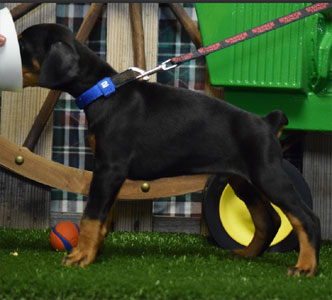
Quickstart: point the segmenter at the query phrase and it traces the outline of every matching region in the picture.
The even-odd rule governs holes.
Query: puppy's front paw
[[[102,231],[102,227],[100,221],[96,220],[91,220],[82,218],[80,226],[81,230],[78,242],[78,246],[71,251],[62,261],[63,264],[68,266],[75,265],[83,267],[91,263],[95,260],[99,247],[103,243],[104,237],[106,232]]]
[[[97,251],[96,251],[92,249],[81,249],[80,247],[76,247],[67,255],[63,258],[62,263],[67,266],[74,265],[82,267],[84,267],[88,265],[94,261],[96,257]]]

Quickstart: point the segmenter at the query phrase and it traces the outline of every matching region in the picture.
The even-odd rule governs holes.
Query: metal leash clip
[[[135,79],[139,79],[142,78],[142,79],[147,81],[151,78],[148,76],[158,72],[163,71],[169,70],[174,68],[178,66],[177,64],[173,64],[169,66],[167,66],[171,61],[171,59],[168,59],[156,67],[150,70],[145,71],[145,70],[135,67],[131,67],[127,70],[131,70],[135,72],[139,73],[139,75],[137,75]]]

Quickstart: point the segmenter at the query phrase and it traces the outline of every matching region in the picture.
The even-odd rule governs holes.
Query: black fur
[[[291,181],[281,166],[282,154],[277,134],[278,130],[287,124],[287,119],[283,112],[276,110],[264,117],[260,117],[220,100],[201,93],[179,88],[175,88],[160,84],[135,81],[118,88],[109,98],[101,98],[86,107],[85,112],[87,117],[89,133],[95,136],[96,144],[93,178],[90,191],[90,195],[85,211],[84,218],[95,219],[104,222],[111,208],[119,189],[126,178],[147,180],[168,176],[205,173],[231,177],[237,175],[252,184],[272,202],[300,221],[310,242],[317,253],[317,261],[320,242],[319,221],[310,209],[302,202]],[[41,67],[39,78],[39,86],[65,91],[76,97],[105,77],[116,75],[115,71],[85,46],[76,41],[72,33],[64,26],[48,24],[33,26],[24,31],[20,40],[23,65],[31,68],[31,58],[37,59]]]

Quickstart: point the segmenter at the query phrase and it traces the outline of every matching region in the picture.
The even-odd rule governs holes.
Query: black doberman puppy
[[[274,111],[264,117],[260,117],[233,106],[221,100],[199,93],[184,89],[140,81],[134,81],[116,89],[114,93],[107,97],[102,96],[84,108],[88,122],[88,128],[94,152],[94,168],[89,197],[81,223],[81,230],[78,246],[62,261],[67,265],[76,264],[82,266],[89,264],[95,259],[98,250],[107,232],[110,212],[119,190],[125,179],[146,180],[180,175],[199,174],[216,174],[223,179],[228,178],[235,191],[247,205],[255,223],[256,231],[253,239],[249,246],[237,253],[244,256],[260,256],[274,238],[280,224],[279,216],[271,208],[270,201],[281,208],[292,224],[299,238],[300,251],[297,265],[288,269],[288,274],[293,275],[304,273],[310,276],[317,272],[320,243],[320,224],[318,219],[302,201],[282,166],[282,154],[277,132],[289,121],[281,111]],[[26,29],[19,38],[23,66],[24,86],[39,86],[67,92],[77,98],[105,77],[111,77],[117,74],[114,69],[77,40],[70,30],[63,26],[52,24],[39,24]]]

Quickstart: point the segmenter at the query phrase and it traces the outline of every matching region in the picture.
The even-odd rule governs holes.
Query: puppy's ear
[[[41,64],[39,78],[39,85],[42,87],[51,88],[51,89],[71,81],[79,74],[79,56],[75,49],[65,43],[61,42],[57,42],[52,44],[43,61]]]

